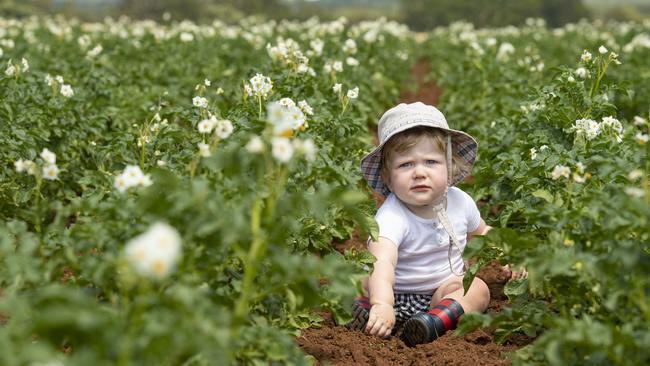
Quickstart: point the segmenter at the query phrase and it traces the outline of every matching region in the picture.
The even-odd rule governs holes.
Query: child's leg
[[[441,301],[446,298],[450,298],[458,301],[464,310],[464,312],[470,312],[474,311],[483,312],[486,310],[489,303],[490,297],[489,288],[481,278],[475,277],[466,294],[464,294],[463,283],[463,277],[455,276],[446,281],[434,292],[431,303],[432,308],[435,306]]]
[[[403,341],[409,346],[430,342],[441,336],[447,331],[455,328],[459,319],[465,312],[474,311],[482,312],[486,310],[490,296],[488,286],[480,279],[476,277],[465,295],[462,282],[462,277],[452,277],[436,290],[432,298],[431,304],[432,308],[427,312],[417,314],[405,323],[402,335]]]

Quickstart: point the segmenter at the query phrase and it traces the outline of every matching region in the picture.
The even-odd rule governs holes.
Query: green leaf
[[[537,191],[532,192],[532,196],[543,199],[547,202],[549,203],[553,202],[553,197],[551,193],[546,190],[541,189],[535,190]]]
[[[523,279],[519,280],[512,280],[506,283],[504,287],[504,293],[511,302],[516,298],[521,296],[527,293],[528,289],[528,279]]]

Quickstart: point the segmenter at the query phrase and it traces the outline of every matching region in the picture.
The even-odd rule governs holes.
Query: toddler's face
[[[445,191],[447,183],[447,172],[445,154],[431,138],[424,137],[419,139],[413,147],[402,153],[394,152],[389,160],[390,181],[386,183],[389,188],[416,215],[427,218],[431,217],[433,205],[441,198]]]

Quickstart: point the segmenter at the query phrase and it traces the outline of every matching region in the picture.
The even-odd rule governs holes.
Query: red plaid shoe
[[[364,330],[368,321],[370,307],[371,307],[368,297],[357,297],[354,302],[352,315],[353,317],[352,321],[346,324],[345,327],[351,330]]]
[[[401,338],[407,346],[412,347],[418,344],[422,344],[431,342],[441,336],[447,331],[455,328],[459,319],[464,313],[462,306],[454,299],[447,298],[443,300],[426,313],[422,312],[417,314],[412,317],[405,323],[401,334]]]

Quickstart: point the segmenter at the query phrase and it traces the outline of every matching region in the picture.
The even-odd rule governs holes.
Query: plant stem
[[[235,306],[234,321],[235,330],[243,323],[248,312],[253,282],[258,270],[259,261],[262,253],[266,250],[266,243],[261,234],[261,225],[262,199],[258,197],[253,206],[251,212],[251,231],[253,236],[253,240],[245,262],[244,277],[241,294]]]

